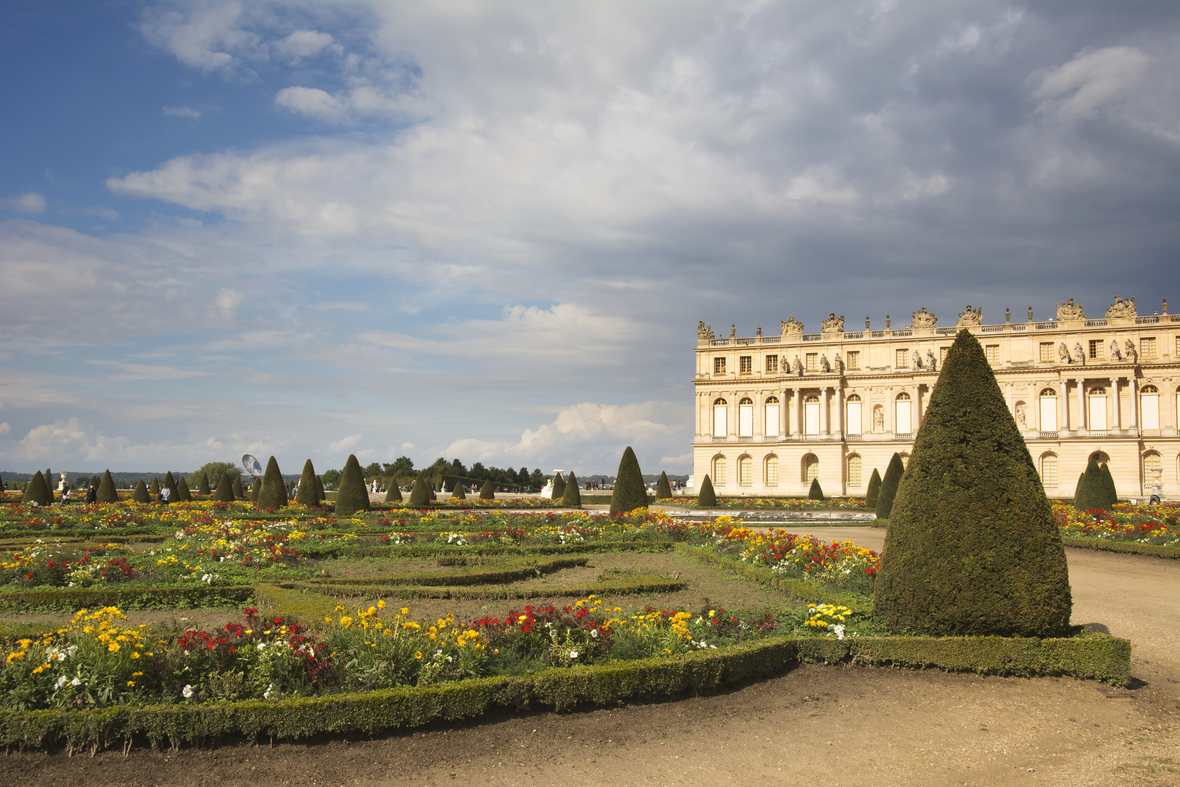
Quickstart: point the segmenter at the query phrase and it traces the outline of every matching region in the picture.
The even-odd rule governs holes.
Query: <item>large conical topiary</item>
[[[27,504],[35,504],[41,506],[51,505],[54,501],[54,497],[49,490],[42,473],[37,471],[25,488],[22,503]]]
[[[625,513],[647,506],[647,491],[643,481],[642,474],[638,461],[631,447],[627,446],[622,456],[616,477],[611,500],[610,515]]]
[[[431,491],[429,487],[429,483],[424,475],[419,475],[414,482],[411,492],[409,502],[410,507],[415,508],[419,508],[427,506],[431,500]]]
[[[895,452],[890,461],[883,479],[877,500],[875,511],[878,519],[886,519],[890,517],[899,484],[905,472],[905,468],[899,454]]]
[[[105,470],[97,490],[97,503],[114,503],[118,502],[118,493],[114,482],[109,470]]]
[[[275,457],[272,455],[268,461],[262,484],[262,489],[258,498],[259,507],[276,510],[286,507],[289,500],[288,491]]]
[[[359,511],[370,511],[369,495],[365,483],[364,474],[355,455],[350,455],[347,460],[343,469],[337,493],[335,512],[337,516],[349,516]]]
[[[665,499],[669,499],[673,497],[672,491],[665,471],[662,471],[658,481],[655,496],[657,500]]]
[[[163,488],[168,489],[170,501],[175,502],[180,499],[178,486],[173,476],[170,471],[167,471],[163,483]]]
[[[485,481],[480,490],[479,499],[484,500],[495,500],[495,489],[492,481],[489,479]]]
[[[1113,506],[1118,502],[1118,496],[1116,486],[1110,470],[1108,464],[1104,462],[1101,465],[1102,481],[1108,507]]]
[[[462,500],[466,500],[466,494],[462,483],[456,481],[453,487],[452,496],[451,494],[452,499]]]
[[[1091,456],[1084,472],[1079,482],[1077,493],[1074,502],[1074,507],[1080,511],[1108,509],[1111,504],[1108,498],[1108,492],[1102,475],[1102,471],[1095,456]]]
[[[97,475],[93,475],[90,480],[89,486],[97,491],[98,488],[102,480]],[[1,484],[0,488],[2,488]]]
[[[398,483],[398,479],[395,477],[389,480],[388,487],[384,500],[391,503],[396,502],[403,502],[403,496]]]
[[[231,490],[235,499],[239,500],[247,498],[242,484],[240,475],[235,475],[232,480],[231,486]]]
[[[207,473],[208,472],[202,471],[198,481],[198,493],[203,496],[207,496],[211,494],[211,491]]]
[[[560,471],[554,475],[553,482],[551,499],[557,501],[561,501],[564,494],[565,482]]]
[[[717,500],[712,482],[708,474],[706,474],[703,479],[698,495],[697,502],[698,506],[704,508],[713,508],[717,506]]]
[[[235,483],[228,472],[224,472],[222,477],[217,486],[214,496],[214,500],[218,502],[235,502]]]
[[[150,503],[152,498],[151,497],[147,486],[141,478],[132,492],[132,499],[139,503]]]
[[[565,487],[561,502],[563,507],[576,508],[581,508],[581,498],[577,480],[573,471],[571,471],[565,483]]]
[[[867,510],[875,510],[876,508],[882,481],[879,471],[874,467],[867,489],[865,506]]]
[[[809,490],[808,498],[812,500],[818,500],[822,501],[826,500],[822,490],[822,488],[817,478],[813,478]]]
[[[253,502],[257,502],[261,493],[262,479],[255,477],[250,484],[250,487],[248,495],[248,499]]]
[[[316,486],[318,498],[321,502],[326,501],[326,496],[324,486],[322,480],[322,476],[316,475]]]
[[[149,485],[148,490],[152,500],[158,499],[161,487],[157,477],[153,476]]]
[[[306,507],[319,507],[320,501],[313,464],[309,457],[305,462],[296,494],[296,502],[300,505]]]
[[[949,351],[928,406],[892,508],[875,589],[875,609],[878,619],[893,631],[943,636],[1001,635],[1051,638],[1066,631],[1072,609],[1067,565],[1060,533],[1031,457],[976,337],[961,329]]]
[[[187,484],[187,480],[183,477],[176,484],[177,489],[176,500],[182,502],[192,502],[192,496]]]

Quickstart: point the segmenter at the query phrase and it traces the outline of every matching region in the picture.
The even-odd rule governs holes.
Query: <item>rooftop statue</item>
[[[1124,301],[1121,297],[1116,296],[1114,302],[1106,311],[1106,318],[1132,318],[1137,316],[1137,310],[1134,301],[1134,296]]]
[[[926,307],[923,306],[919,311],[913,313],[912,318],[912,328],[923,328],[934,327],[937,323],[937,316],[933,313],[927,311]]]
[[[792,316],[785,321],[781,321],[781,335],[796,334],[802,334],[804,329],[804,324],[798,321]]]
[[[982,325],[982,307],[972,309],[971,304],[967,304],[966,311],[959,313],[959,317],[957,327],[973,327]]]
[[[712,343],[714,336],[711,326],[707,326],[703,321],[698,321],[698,343]]]
[[[1085,320],[1086,319],[1081,304],[1075,305],[1073,298],[1069,298],[1067,302],[1057,304],[1057,321]]]
[[[844,316],[842,315],[837,318],[833,311],[830,315],[829,319],[823,321],[821,330],[825,333],[834,332],[844,332]]]

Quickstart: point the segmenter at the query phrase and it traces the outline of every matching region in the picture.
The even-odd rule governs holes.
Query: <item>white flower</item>
[[[842,640],[844,637],[845,625],[833,625],[831,627],[836,634],[838,639]]]
[[[570,659],[577,659],[580,653],[576,650],[571,650],[569,654]]]
[[[79,678],[75,677],[74,679],[70,681],[70,684],[75,687],[81,685],[81,681]]]
[[[263,694],[264,699],[269,699],[271,695],[275,688],[273,683],[268,686],[268,689]]]
[[[257,647],[259,651],[265,650],[266,645],[264,644],[266,643],[259,643]]]
[[[59,689],[70,681],[66,676],[60,676],[57,680],[54,685],[55,690]]]
[[[596,629],[592,629],[589,635],[593,638],[598,638],[599,634],[598,630]]]
[[[191,684],[185,686],[182,691],[182,695],[186,700],[192,697],[194,692],[193,688]]]

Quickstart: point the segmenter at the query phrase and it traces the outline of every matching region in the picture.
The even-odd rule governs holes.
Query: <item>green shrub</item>
[[[977,339],[967,330],[961,330],[952,345],[930,399],[891,513],[875,590],[875,611],[878,619],[896,632],[944,635],[1055,636],[1067,630],[1071,609],[1067,564],[1060,534],[1034,464]]]
[[[118,501],[118,494],[112,477],[109,470],[105,470],[97,491],[97,503],[114,503]]]
[[[575,474],[571,471],[568,478],[565,483],[565,487],[561,501],[562,505],[569,508],[581,508],[582,505],[580,492]]]
[[[481,488],[479,496],[481,500],[495,500],[495,490],[492,482],[490,479],[485,481]]]
[[[561,501],[564,494],[565,482],[560,471],[554,475],[551,499],[557,501]]]
[[[706,508],[712,508],[717,506],[717,500],[711,480],[707,473],[703,479],[697,500],[697,505]]]
[[[882,482],[878,469],[874,468],[867,488],[866,499],[866,509],[875,511]]]
[[[316,475],[316,486],[318,498],[321,503],[326,500],[326,496],[322,479],[322,476]]]
[[[148,488],[152,500],[157,500],[160,493],[161,486],[157,477],[153,476],[149,487]]]
[[[275,510],[287,507],[289,500],[288,490],[274,455],[269,458],[264,476],[261,490],[258,497],[258,506]]]
[[[245,499],[246,495],[241,482],[241,477],[239,473],[233,476],[231,488],[234,498],[238,500]]]
[[[214,500],[220,502],[234,502],[235,498],[235,486],[237,483],[237,479],[231,480],[230,473],[224,471],[220,481],[217,486],[216,491],[214,496]]]
[[[42,506],[53,504],[54,498],[52,494],[49,490],[44,477],[40,471],[37,471],[29,483],[26,485],[22,501],[25,504],[35,503]]]
[[[878,519],[888,519],[891,514],[897,492],[898,486],[905,472],[905,468],[899,454],[895,452],[891,458],[878,495],[875,512]]]
[[[163,488],[168,490],[170,501],[175,502],[179,500],[179,489],[175,480],[170,471],[167,471],[162,486]]]
[[[673,497],[672,491],[665,471],[662,471],[658,482],[655,496],[657,500],[664,499],[669,499]]]
[[[132,499],[137,502],[142,503],[149,503],[152,499],[146,486],[142,479],[137,484],[132,494]]]
[[[182,502],[192,502],[192,496],[187,484],[186,478],[182,477],[176,485],[177,489],[176,500]]]
[[[318,494],[318,488],[313,464],[309,457],[305,462],[296,493],[296,503],[306,507],[316,507],[320,505],[321,499]]]
[[[456,480],[454,486],[451,497],[452,499],[465,500],[467,499],[466,494],[463,488],[463,485],[460,481]]]
[[[207,496],[211,494],[211,490],[207,473],[202,470],[198,483],[199,484],[198,489],[199,494],[203,496]]]
[[[817,478],[813,478],[809,490],[808,499],[824,501],[826,499],[823,493],[822,488]]]
[[[369,495],[365,483],[364,475],[361,467],[355,456],[350,454],[343,469],[336,499],[335,512],[337,516],[350,516],[359,511],[370,511]]]
[[[262,479],[258,478],[254,478],[251,483],[248,497],[250,501],[256,502],[258,499],[261,491]]]
[[[1102,480],[1108,506],[1114,506],[1118,501],[1118,496],[1116,486],[1109,468],[1108,463],[1101,463]]]
[[[611,498],[610,515],[624,513],[647,506],[647,491],[643,481],[642,474],[638,461],[631,447],[627,446],[621,458]]]
[[[396,477],[389,478],[387,492],[385,498],[385,502],[402,502],[403,498],[398,481]]]
[[[1074,507],[1081,511],[1094,509],[1100,510],[1109,508],[1112,503],[1108,498],[1107,489],[1102,475],[1102,471],[1095,457],[1091,456],[1079,482],[1078,489],[1074,502]]]
[[[425,475],[421,474],[415,479],[411,492],[409,502],[410,507],[415,508],[420,508],[428,505],[431,499],[429,485]]]

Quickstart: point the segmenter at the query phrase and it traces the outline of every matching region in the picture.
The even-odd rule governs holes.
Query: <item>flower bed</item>
[[[1089,548],[1175,558],[1180,559],[1180,506],[1174,504],[1156,505],[1120,503],[1108,510],[1094,510],[1080,511],[1065,503],[1053,503],[1053,511],[1067,546]]]

